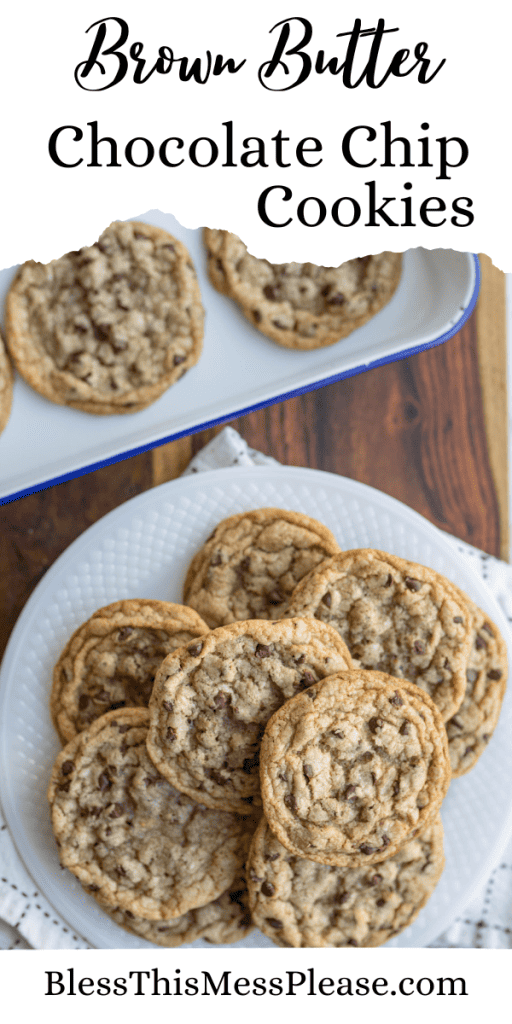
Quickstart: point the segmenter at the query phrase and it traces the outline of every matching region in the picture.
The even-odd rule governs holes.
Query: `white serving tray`
[[[254,409],[439,344],[457,332],[472,311],[478,294],[479,270],[477,256],[448,250],[413,249],[405,253],[402,279],[392,301],[366,325],[333,346],[308,353],[284,349],[258,332],[245,318],[236,304],[218,293],[209,282],[201,230],[186,230],[171,216],[153,210],[136,218],[163,227],[186,243],[197,270],[206,314],[204,349],[199,363],[149,408],[138,413],[115,416],[95,416],[56,405],[38,395],[17,375],[10,421],[0,437],[0,503],[151,448],[156,445],[230,419]],[[16,268],[0,271],[0,304],[1,308]]]
[[[162,485],[125,503],[92,526],[61,555],[32,594],[13,631],[0,672],[0,794],[4,812],[19,852],[39,888],[72,928],[97,948],[147,948],[149,944],[115,925],[69,872],[60,869],[45,795],[52,764],[60,748],[49,717],[48,705],[52,668],[71,632],[97,608],[115,600],[138,596],[180,601],[185,573],[192,556],[222,517],[262,505],[299,510],[324,522],[333,531],[342,548],[376,547],[430,566],[458,584],[491,616],[508,639],[508,624],[488,587],[457,552],[456,544],[422,517],[390,497],[364,485],[327,473],[291,467],[249,467],[205,472]],[[454,920],[478,886],[484,883],[502,850],[512,829],[512,694],[509,689],[498,728],[475,769],[452,783],[442,809],[445,832],[446,868],[437,889],[412,926],[387,944],[395,947],[428,945]],[[270,946],[272,942],[255,930],[237,946]]]

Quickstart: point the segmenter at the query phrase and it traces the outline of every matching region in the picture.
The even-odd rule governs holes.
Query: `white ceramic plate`
[[[366,325],[335,345],[312,352],[297,352],[280,347],[253,328],[235,303],[218,294],[209,282],[201,230],[185,230],[174,218],[154,210],[135,218],[163,227],[186,243],[197,269],[206,315],[204,349],[199,363],[149,408],[133,415],[95,416],[53,404],[37,394],[17,375],[11,419],[0,437],[0,501],[17,497],[191,432],[323,384],[437,344],[456,332],[472,311],[478,292],[479,273],[477,257],[449,250],[410,249],[405,255],[402,280],[391,302]],[[2,306],[16,268],[0,272],[0,302]]]
[[[221,518],[246,509],[268,506],[296,509],[324,521],[343,548],[376,547],[433,567],[457,583],[494,619],[507,637],[508,626],[488,587],[461,558],[453,542],[416,513],[382,493],[342,477],[307,469],[262,467],[217,470],[171,482],[136,497],[100,520],[68,548],[40,582],[22,613],[10,640],[0,674],[0,790],[3,807],[20,854],[40,889],[73,929],[99,948],[135,948],[149,945],[115,926],[71,874],[60,868],[50,826],[45,794],[52,764],[60,748],[47,711],[52,667],[71,632],[97,608],[118,599],[139,596],[180,601],[184,576],[190,559]],[[473,771],[453,783],[443,806],[447,865],[439,886],[413,926],[388,943],[392,946],[425,946],[448,926],[492,868],[510,831],[512,812],[512,693],[508,694],[495,737]],[[238,945],[272,945],[258,931]]]

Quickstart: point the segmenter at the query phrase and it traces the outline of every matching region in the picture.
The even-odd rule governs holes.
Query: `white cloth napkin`
[[[73,932],[36,888],[16,851],[0,807],[0,949],[70,949],[90,948],[85,940]],[[512,836],[507,848],[484,886],[449,929],[440,936],[433,945],[441,947],[512,948]],[[254,465],[277,465],[277,461],[250,448],[233,428],[226,426],[191,462],[184,475],[223,467]],[[454,538],[452,542],[462,558],[470,560],[474,568],[487,582],[500,604],[508,620],[512,623],[512,567]]]

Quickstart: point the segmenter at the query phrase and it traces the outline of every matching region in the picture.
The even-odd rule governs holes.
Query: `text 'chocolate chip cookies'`
[[[401,254],[389,252],[358,258],[331,268],[309,264],[290,263],[275,265],[251,255],[241,240],[230,232],[206,228],[204,233],[210,279],[218,291],[237,301],[245,315],[257,329],[282,346],[299,350],[315,349],[333,344],[363,325],[381,310],[394,294],[400,279],[402,260]]]
[[[19,269],[6,299],[6,343],[16,366],[29,385],[51,401],[94,414],[136,413],[156,400],[196,362],[201,354],[204,316],[196,274],[185,245],[162,229],[137,222],[114,222],[97,242],[45,265],[29,261]]]

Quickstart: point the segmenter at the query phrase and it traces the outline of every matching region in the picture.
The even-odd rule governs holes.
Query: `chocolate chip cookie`
[[[471,769],[484,751],[498,721],[506,688],[508,668],[506,644],[497,627],[488,616],[465,595],[472,617],[472,641],[466,673],[467,685],[463,702],[457,712],[446,724],[449,741],[449,751],[453,777],[459,777]]]
[[[184,601],[197,610],[211,628],[237,621],[255,618],[275,620],[282,617],[289,597],[299,581],[324,559],[340,550],[333,534],[317,520],[297,512],[272,508],[265,508],[242,513],[223,520],[194,558],[189,568],[184,586]]]
[[[292,855],[279,842],[263,819],[254,836],[247,865],[250,907],[255,925],[278,945],[297,947],[377,947],[411,924],[432,893],[441,875],[444,865],[442,824],[438,816],[431,825],[409,841],[393,856],[379,863],[377,867],[332,867]]]
[[[10,360],[7,353],[2,335],[0,333],[0,434],[3,430],[8,422],[12,403],[13,385],[13,372]]]
[[[19,269],[6,299],[6,333],[8,347],[16,366],[29,385],[51,401],[94,414],[138,412],[156,400],[196,362],[201,354],[204,316],[196,274],[185,246],[162,229],[138,222],[115,222],[103,232],[99,241],[45,265],[29,261]]]
[[[178,789],[208,806],[243,812],[260,805],[259,756],[261,738],[271,714],[292,696],[330,674],[352,664],[345,645],[335,630],[318,622],[298,619],[278,622],[248,621],[221,627],[165,659],[157,673],[150,702],[151,726],[148,741],[149,754],[160,772]]]
[[[256,824],[246,817],[209,809],[178,792],[157,772],[146,752],[148,710],[130,708],[108,713],[71,741],[56,760],[48,792],[52,813],[52,822],[62,864],[77,876],[88,891],[95,892],[103,902],[149,920],[164,920],[176,918],[219,897],[240,873],[246,858],[249,842]]]
[[[55,666],[50,704],[52,719],[62,741],[67,742],[106,712],[124,707],[147,707],[157,669],[168,654],[207,632],[208,627],[194,610],[177,604],[147,599],[132,599],[119,601],[99,609],[73,634]]]
[[[176,919],[164,921],[151,921],[137,916],[126,910],[103,906],[117,924],[149,942],[166,947],[177,947],[183,944],[190,944],[200,939],[213,943],[232,944],[247,936],[253,928],[251,917],[248,906],[248,891],[244,875],[239,875],[221,896],[204,906],[196,908]]]
[[[291,598],[287,616],[313,616],[336,627],[353,656],[364,669],[375,669],[397,677],[411,680],[428,693],[446,721],[454,715],[462,703],[466,686],[466,670],[471,642],[471,615],[462,594],[446,579],[432,570],[381,551],[359,548],[333,557],[315,570],[298,585]]]
[[[428,825],[438,813],[451,778],[446,732],[440,714],[430,698],[414,684],[381,673],[356,669],[332,675],[291,699],[271,717],[261,743],[260,768],[263,809],[269,826],[283,845],[299,856],[337,866],[373,864],[393,855],[402,847],[414,830]]]
[[[335,267],[323,267],[308,263],[288,263],[277,265],[251,255],[241,240],[235,235],[226,231],[204,229],[210,279],[219,291],[237,301],[245,315],[258,330],[285,347],[299,350],[314,349],[330,345],[345,337],[377,314],[392,297],[400,281],[402,258],[400,254],[389,252],[354,259]]]

